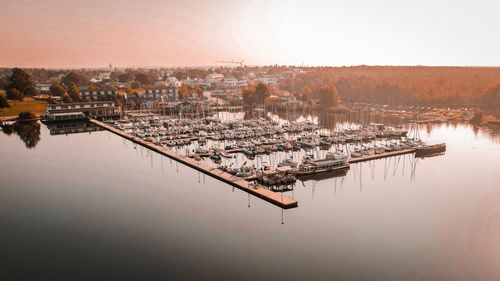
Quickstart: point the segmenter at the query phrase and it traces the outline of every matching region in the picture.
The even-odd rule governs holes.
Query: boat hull
[[[446,151],[446,145],[445,143],[441,143],[441,144],[432,145],[422,148],[416,148],[415,151],[415,156],[418,157],[419,157],[441,153]]]
[[[350,169],[350,165],[345,165],[341,166],[335,167],[330,168],[318,169],[307,171],[301,171],[299,170],[295,171],[295,175],[297,179],[304,180],[316,178],[316,177],[321,178],[325,177],[327,178],[331,176],[332,177],[345,175],[346,171]]]

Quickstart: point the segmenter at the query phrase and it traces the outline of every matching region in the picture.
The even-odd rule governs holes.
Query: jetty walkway
[[[248,181],[207,165],[201,162],[180,154],[158,145],[145,141],[140,138],[131,135],[125,132],[107,124],[90,118],[90,122],[109,131],[154,151],[177,161],[183,164],[206,174],[231,185],[273,204],[285,209],[294,208],[298,206],[298,201],[272,191],[249,182]]]
[[[348,159],[348,163],[355,163],[373,160],[389,157],[406,154],[413,153],[415,152],[415,149],[411,148],[413,149],[407,149],[399,150],[395,151],[385,152],[378,154],[370,155],[362,157],[350,158]]]

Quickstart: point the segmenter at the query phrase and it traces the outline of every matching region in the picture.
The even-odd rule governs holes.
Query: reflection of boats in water
[[[438,152],[426,154],[420,155],[415,155],[415,157],[420,158],[428,158],[440,156],[445,155],[445,151],[441,151],[443,152]]]
[[[441,144],[427,145],[422,145],[415,148],[415,156],[417,157],[421,157],[436,154],[440,153],[444,153],[446,150],[446,143],[439,143]]]
[[[320,175],[327,174],[349,169],[349,165],[347,161],[347,155],[336,153],[328,153],[325,159],[315,160],[305,160],[298,168],[295,172],[295,176],[300,179],[307,177],[315,176]]]
[[[322,173],[310,175],[306,175],[300,176],[300,180],[304,182],[304,181],[315,180],[324,180],[332,178],[341,177],[345,176],[347,173],[349,169],[350,168],[345,168],[347,169],[334,170],[330,172],[326,173]]]

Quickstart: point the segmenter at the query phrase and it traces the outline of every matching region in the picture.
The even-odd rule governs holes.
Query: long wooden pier
[[[298,206],[298,201],[295,200],[262,187],[260,187],[241,178],[235,176],[228,173],[212,167],[183,155],[179,154],[164,147],[145,141],[140,138],[131,135],[121,130],[115,128],[107,124],[90,118],[90,122],[120,136],[152,150],[163,155],[173,159],[183,164],[206,174],[240,189],[280,207],[286,209],[293,208]]]
[[[350,158],[348,160],[349,163],[355,163],[373,160],[389,157],[406,154],[413,153],[415,152],[415,149],[402,149],[404,150],[400,150],[371,155],[366,156],[362,157]]]

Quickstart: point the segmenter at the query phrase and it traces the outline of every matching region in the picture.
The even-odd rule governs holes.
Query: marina
[[[355,126],[339,128],[332,130],[322,128],[319,124],[311,121],[290,121],[276,120],[271,117],[256,119],[235,119],[223,120],[220,115],[192,119],[176,118],[141,112],[127,115],[119,120],[98,121],[90,118],[91,123],[181,163],[187,166],[271,203],[285,209],[298,207],[298,201],[282,194],[293,190],[297,180],[319,180],[334,177],[344,177],[348,172],[351,164],[419,152],[418,157],[436,153],[434,145],[428,147],[416,135],[412,138],[407,136],[408,131],[401,128],[395,128],[374,122],[366,126]],[[445,145],[439,149],[445,150]]]
[[[500,1],[224,1],[157,1],[21,0],[2,4],[0,56],[0,230],[0,281],[176,280],[237,281],[470,281],[500,280],[500,43],[498,38]]]

